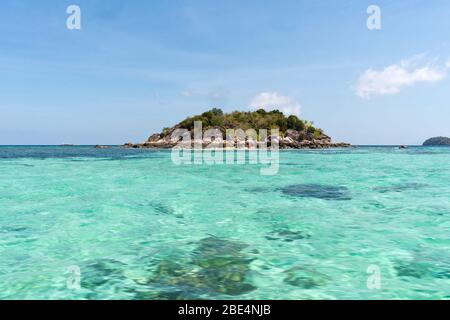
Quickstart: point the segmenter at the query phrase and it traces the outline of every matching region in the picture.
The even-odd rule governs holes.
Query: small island
[[[172,133],[177,129],[188,129],[192,134],[194,127],[194,122],[201,121],[203,133],[209,129],[219,129],[224,135],[227,129],[241,129],[245,131],[251,129],[258,131],[260,129],[267,129],[269,133],[268,142],[275,137],[270,136],[270,129],[279,129],[279,135],[278,140],[280,149],[312,149],[335,148],[350,147],[351,145],[347,143],[334,143],[330,137],[321,129],[314,127],[313,122],[302,120],[294,115],[285,116],[282,112],[278,110],[268,111],[261,109],[251,112],[236,111],[229,113],[225,113],[220,109],[214,108],[199,115],[189,117],[174,126],[170,128],[164,128],[162,132],[153,134],[144,142],[135,144],[130,142],[123,145],[128,148],[172,148],[177,144],[178,140],[172,138]],[[204,139],[202,144],[206,146],[212,141]],[[237,145],[237,141],[233,142]]]
[[[450,146],[450,138],[440,136],[442,137],[434,137],[427,140],[423,143],[423,146]]]

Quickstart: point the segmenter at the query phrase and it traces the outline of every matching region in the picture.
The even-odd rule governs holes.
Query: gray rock
[[[450,146],[450,138],[446,137],[434,137],[427,140],[423,143],[423,146]]]

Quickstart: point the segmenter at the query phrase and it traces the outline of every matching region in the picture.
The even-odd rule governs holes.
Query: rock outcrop
[[[450,146],[450,138],[446,137],[434,137],[427,140],[423,143],[423,146]]]
[[[280,149],[312,149],[335,148],[344,148],[351,147],[351,145],[347,143],[333,143],[328,136],[323,136],[316,139],[296,139],[291,136],[285,136],[276,137],[270,136],[266,141],[268,146],[271,146],[271,142],[274,139],[278,139],[278,144]],[[124,146],[128,148],[155,148],[166,149],[175,147],[179,141],[178,139],[173,139],[169,136],[157,138],[140,143],[135,144],[131,143],[126,143]],[[239,145],[243,147],[243,143],[237,139],[233,141],[220,139],[205,139],[200,141],[191,140],[191,146],[193,147],[200,144],[203,147],[213,146],[227,148],[235,148]],[[244,144],[248,147],[256,142],[246,137]],[[300,132],[295,132],[298,137]]]

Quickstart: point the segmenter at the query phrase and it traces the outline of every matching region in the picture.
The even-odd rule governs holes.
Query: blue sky
[[[450,134],[450,2],[446,0],[326,0],[318,1],[288,0],[274,1],[270,0],[126,1],[113,0],[31,1],[1,0],[0,8],[0,144],[119,144],[129,141],[142,141],[152,133],[177,122],[189,115],[200,113],[214,106],[226,111],[250,109],[254,104],[279,104],[281,109],[299,112],[301,117],[313,121],[336,140],[359,144],[418,144],[432,136]],[[66,25],[66,7],[76,3],[81,9],[81,30],[67,30]],[[374,3],[381,8],[382,30],[368,30],[366,8]]]

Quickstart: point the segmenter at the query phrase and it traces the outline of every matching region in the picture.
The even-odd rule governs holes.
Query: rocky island
[[[427,140],[423,143],[423,146],[450,146],[450,138],[446,137],[434,137]]]
[[[236,111],[226,114],[221,109],[215,108],[200,115],[189,117],[174,126],[170,128],[164,128],[162,132],[153,134],[144,142],[135,144],[130,142],[123,145],[128,148],[171,148],[175,146],[179,140],[172,137],[172,133],[178,129],[185,129],[191,131],[191,136],[194,128],[194,122],[199,121],[202,123],[202,128],[203,132],[209,129],[219,129],[224,135],[227,129],[241,129],[245,131],[251,129],[258,131],[260,129],[267,129],[270,135],[270,129],[279,129],[279,136],[275,137],[269,135],[266,139],[269,144],[273,139],[277,139],[279,144],[279,149],[312,149],[351,147],[351,145],[346,143],[334,143],[330,137],[323,132],[323,130],[315,127],[312,122],[299,119],[297,116],[293,115],[286,116],[278,110],[268,111],[261,109],[251,112],[246,112]],[[202,145],[207,147],[214,140],[202,139]],[[222,137],[224,146],[230,147],[230,140],[226,140]],[[239,143],[236,138],[231,144],[235,146]]]

